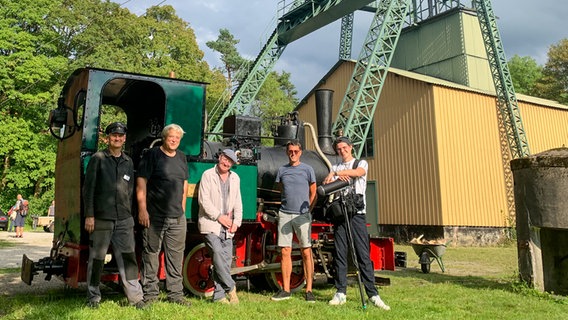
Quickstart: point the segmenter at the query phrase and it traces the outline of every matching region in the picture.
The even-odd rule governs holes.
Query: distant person
[[[299,161],[302,154],[302,145],[296,141],[287,142],[286,149],[289,163],[279,168],[275,181],[281,190],[281,207],[278,214],[278,245],[281,249],[281,255],[282,289],[270,299],[277,301],[289,299],[291,295],[290,288],[290,281],[292,269],[292,261],[291,256],[294,232],[298,238],[302,256],[306,285],[305,300],[310,303],[315,303],[315,298],[312,292],[312,287],[314,268],[312,253],[311,232],[311,211],[315,203],[316,195],[316,177],[312,167]]]
[[[139,213],[139,224],[143,226],[142,281],[145,302],[151,303],[159,299],[159,281],[158,277],[159,255],[163,247],[165,257],[166,287],[167,298],[171,302],[190,307],[191,302],[185,299],[183,291],[183,278],[182,273],[187,226],[185,213],[188,185],[188,171],[186,155],[178,149],[184,132],[178,124],[169,124],[162,131],[163,145],[148,150],[141,161],[137,174],[137,197]]]
[[[16,217],[14,222],[16,235],[14,236],[22,239],[23,235],[23,231],[25,223],[25,219],[27,215],[27,209],[24,204],[24,200],[21,194],[18,194],[16,203],[14,206],[16,213]]]
[[[55,201],[54,199],[48,209],[48,216],[52,216],[51,217],[55,216]]]
[[[233,149],[225,149],[219,156],[219,161],[216,166],[205,171],[202,175],[199,185],[198,201],[200,206],[198,224],[200,232],[205,235],[205,243],[213,259],[213,277],[215,285],[212,302],[238,304],[239,300],[236,291],[236,285],[230,273],[233,259],[233,243],[232,239],[242,220],[242,202],[240,188],[240,177],[229,169],[239,161]]]
[[[126,140],[127,127],[121,122],[113,122],[105,130],[108,140],[108,149],[94,153],[87,166],[83,190],[85,222],[85,230],[90,234],[89,249],[89,260],[87,268],[87,284],[88,306],[92,308],[98,308],[101,300],[100,281],[103,270],[105,257],[110,244],[112,243],[113,255],[117,265],[122,286],[130,304],[139,309],[145,308],[142,288],[138,280],[138,267],[135,250],[134,227],[135,223],[131,211],[134,186],[133,160],[122,151],[123,146]],[[55,201],[53,201],[49,211],[54,210]]]
[[[349,219],[353,238],[353,245],[355,249],[361,278],[370,301],[376,306],[385,310],[390,310],[390,307],[384,303],[380,297],[377,289],[374,284],[374,271],[373,264],[370,258],[370,251],[369,236],[367,230],[365,209],[361,209]],[[324,184],[330,183],[338,179],[346,181],[353,179],[353,183],[356,193],[363,195],[363,202],[366,203],[365,194],[368,165],[365,160],[360,160],[355,168],[353,167],[355,160],[352,154],[353,144],[347,137],[339,137],[334,144],[336,152],[343,160],[339,163],[333,165],[331,171],[324,180]],[[348,260],[349,247],[348,238],[348,230],[345,221],[334,225],[334,241],[335,249],[334,262],[336,273],[335,281],[336,293],[329,302],[330,305],[341,305],[346,303]]]
[[[17,214],[13,205],[8,212],[7,214],[9,219],[8,218],[9,225],[8,232],[12,232],[13,229],[15,232],[15,221]]]

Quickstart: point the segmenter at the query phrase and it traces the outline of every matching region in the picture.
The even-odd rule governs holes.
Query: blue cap
[[[235,152],[231,149],[224,149],[221,153],[230,159],[231,159],[234,164],[236,164],[238,161],[238,159]]]

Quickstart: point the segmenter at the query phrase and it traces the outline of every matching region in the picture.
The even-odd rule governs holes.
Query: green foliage
[[[4,117],[0,122],[0,153],[3,165],[1,169],[0,192],[0,205],[4,208],[8,208],[14,204],[18,193],[30,201],[30,212],[42,211],[39,206],[45,203],[50,203],[52,199],[39,201],[35,200],[43,198],[45,193],[53,195],[54,180],[55,156],[55,143],[52,138],[45,133],[34,132],[31,121],[15,117]]]
[[[536,84],[536,88],[542,97],[557,101],[568,106],[568,38],[564,39],[559,41],[559,43],[550,47],[548,54],[548,60],[544,67],[542,79]]]
[[[241,41],[234,38],[234,36],[226,29],[220,29],[218,38],[214,41],[209,41],[205,44],[213,50],[217,51],[221,54],[220,58],[224,67],[224,72],[227,78],[227,83],[233,85],[243,81],[245,73],[238,74],[238,70],[242,68],[246,70],[248,62],[237,52],[236,45]]]
[[[197,81],[214,83],[208,91],[208,106],[214,103],[222,91],[218,83],[224,88],[224,78],[220,72],[210,70],[196,41],[195,35],[189,24],[177,16],[172,6],[156,6],[149,8],[143,16],[136,16],[116,2],[97,0],[0,0],[0,126],[0,155],[3,161],[0,179],[0,207],[5,209],[14,204],[18,192],[30,201],[30,209],[33,214],[44,214],[54,197],[54,178],[56,142],[47,132],[46,120],[50,110],[56,107],[57,98],[66,78],[76,68],[88,66],[162,76],[168,76],[170,72],[175,72],[176,77]],[[117,113],[111,111],[102,114],[102,121],[124,120]]]
[[[537,64],[536,60],[528,56],[522,57],[515,55],[508,61],[508,65],[515,90],[518,93],[529,95],[534,95],[538,94],[535,90],[535,85],[542,77],[542,67]]]
[[[252,110],[252,114],[263,119],[262,124],[263,135],[271,135],[272,131],[271,127],[275,119],[283,116],[292,111],[297,104],[297,99],[294,97],[296,93],[294,86],[290,83],[290,74],[285,72],[279,74],[273,70],[269,75],[257,95],[255,104]]]

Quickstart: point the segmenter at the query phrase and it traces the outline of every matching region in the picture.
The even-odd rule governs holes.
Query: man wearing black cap
[[[390,310],[390,307],[383,302],[374,284],[374,271],[373,264],[370,258],[369,239],[366,223],[365,207],[351,217],[350,222],[354,248],[356,252],[361,278],[370,301],[376,306],[384,310]],[[332,170],[324,180],[324,184],[330,183],[337,179],[348,181],[353,179],[353,187],[356,193],[363,195],[363,201],[366,201],[365,196],[368,165],[365,160],[360,160],[355,168],[355,159],[352,154],[353,144],[347,137],[338,137],[334,144],[336,153],[342,158],[342,162],[336,164],[332,166]],[[333,298],[329,301],[329,305],[342,305],[346,302],[348,256],[349,249],[347,224],[344,222],[335,224],[334,230],[334,240],[335,248],[334,263],[336,271],[335,286],[337,291]]]
[[[233,259],[233,244],[232,239],[242,220],[242,204],[240,188],[240,177],[234,172],[230,171],[231,167],[237,163],[238,159],[234,151],[226,148],[219,156],[219,162],[215,167],[207,170],[203,173],[199,186],[198,200],[200,206],[199,211],[198,226],[201,234],[205,235],[205,243],[213,259],[213,277],[215,285],[213,296],[213,302],[238,304],[235,282],[231,276],[231,266]]]
[[[113,247],[113,257],[116,262],[124,291],[131,305],[141,308],[145,307],[142,288],[138,280],[138,267],[135,253],[134,230],[134,221],[131,212],[132,198],[134,187],[133,164],[132,159],[122,152],[122,148],[125,142],[127,129],[123,123],[113,122],[105,129],[108,139],[108,148],[92,155],[87,167],[83,189],[85,224],[85,229],[90,235],[89,245],[90,249],[87,271],[88,307],[98,308],[101,298],[99,285],[105,257],[110,243]]]

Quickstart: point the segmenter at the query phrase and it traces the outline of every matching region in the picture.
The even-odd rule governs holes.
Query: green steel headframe
[[[354,145],[354,152],[356,157],[360,157],[374,114],[393,54],[406,17],[409,10],[409,4],[407,0],[383,0],[379,4],[356,65],[350,82],[333,125],[332,131],[335,135],[341,130],[343,135],[350,137]]]
[[[346,15],[342,18],[341,23],[340,45],[339,52],[339,59],[351,59],[353,30],[354,12]]]
[[[280,20],[272,35],[253,64],[246,78],[237,89],[226,107],[220,112],[222,103],[226,98],[231,96],[229,87],[222,100],[214,108],[209,116],[210,127],[212,133],[220,133],[222,128],[224,118],[235,113],[241,113],[251,106],[256,95],[276,62],[281,55],[287,44],[342,17],[346,14],[354,11],[368,4],[374,0],[326,0],[312,1],[297,0],[288,2],[288,6],[286,1],[281,1],[281,15]]]
[[[492,9],[490,0],[472,0],[476,9],[488,58],[496,93],[497,103],[507,136],[510,150],[513,158],[521,158],[529,155],[530,151],[519,110],[514,88],[508,67],[505,54],[496,23],[496,19]]]
[[[452,9],[463,6],[462,1],[453,0],[321,0],[316,1],[294,0],[283,3],[278,25],[267,43],[253,64],[245,80],[238,88],[220,117],[213,113],[209,122],[214,124],[212,132],[217,133],[221,132],[222,120],[229,115],[243,112],[250,106],[273,66],[281,55],[287,44],[342,17],[340,58],[350,58],[353,24],[353,12],[360,9],[367,11],[375,10],[374,18],[357,62],[350,82],[333,125],[334,135],[339,132],[352,138],[356,157],[360,156],[371,125],[380,95],[401,31],[404,26],[417,23]],[[505,129],[510,150],[514,158],[522,157],[529,154],[528,144],[518,108],[514,90],[493,12],[491,6],[490,0],[471,0],[477,12],[495,87],[500,118]]]

